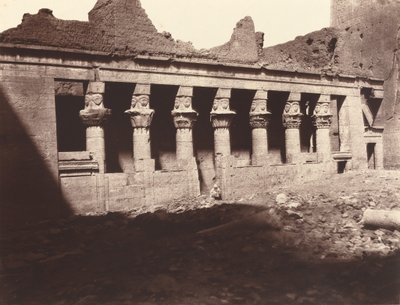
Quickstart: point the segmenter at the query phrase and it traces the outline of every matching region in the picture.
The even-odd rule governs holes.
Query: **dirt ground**
[[[133,211],[129,214],[111,214],[99,216],[83,216],[55,222],[46,222],[10,233],[0,240],[1,269],[0,304],[43,305],[136,304],[140,305],[163,304],[400,304],[400,232],[395,230],[364,228],[360,220],[365,209],[400,209],[400,171],[369,171],[360,173],[347,173],[312,182],[283,185],[230,202],[214,201],[203,196],[174,202],[153,212],[139,215],[142,211]]]

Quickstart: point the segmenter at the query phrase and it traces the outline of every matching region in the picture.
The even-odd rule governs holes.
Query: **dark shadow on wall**
[[[56,106],[57,137],[58,151],[62,152],[81,151],[85,151],[86,139],[85,128],[80,119],[79,112],[83,109],[85,104],[83,96],[56,96],[55,98]]]
[[[268,93],[268,110],[271,114],[268,129],[268,143],[269,153],[275,153],[280,155],[281,161],[282,163],[286,162],[285,141],[285,129],[282,122],[282,116],[284,107],[289,95],[290,94],[286,92],[270,91]]]
[[[156,170],[166,169],[174,162],[176,154],[176,130],[171,113],[174,108],[175,98],[179,88],[178,86],[152,85],[151,90],[150,106],[155,111],[150,129],[151,145],[151,152],[152,156],[155,160],[155,166]]]
[[[194,153],[198,167],[201,193],[208,194],[213,185],[215,180],[214,157],[214,131],[210,119],[210,114],[215,97],[217,92],[217,88],[198,87],[194,87],[193,94],[193,109],[198,112],[198,117],[193,129],[193,135]]]
[[[250,108],[256,91],[251,90],[247,90],[233,89],[231,96],[231,107],[236,113],[234,118],[230,129],[231,137],[231,147],[233,155],[242,153],[246,153],[249,155],[247,157],[250,159],[252,145],[251,130],[249,123],[249,116]]]
[[[105,131],[106,166],[108,173],[112,173],[123,172],[128,166],[133,164],[132,155],[132,148],[133,144],[132,133],[132,128],[129,115],[124,112],[129,109],[130,109],[134,85],[129,83],[107,83],[105,92],[104,103],[105,107],[111,109],[112,114],[107,121],[104,129]]]
[[[56,217],[63,217],[71,215],[71,211],[67,203],[62,196],[57,182],[39,152],[26,129],[18,117],[14,112],[5,93],[0,88],[0,144],[1,148],[0,157],[0,235],[2,235],[9,229],[22,227],[28,224]]]

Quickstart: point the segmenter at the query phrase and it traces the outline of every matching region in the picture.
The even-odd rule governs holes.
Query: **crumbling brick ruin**
[[[385,74],[379,73],[381,58],[360,58],[358,53],[347,52],[354,35],[368,37],[368,31],[360,33],[346,28],[326,28],[275,47],[263,48],[263,34],[255,32],[252,19],[248,16],[238,22],[229,43],[207,50],[195,50],[191,44],[174,40],[170,35],[158,33],[138,0],[99,0],[89,14],[89,22],[57,20],[49,9],[42,9],[36,15],[25,14],[21,24],[0,34],[0,113],[2,146],[1,155],[1,222],[16,224],[54,215],[99,213],[109,211],[125,211],[141,206],[149,208],[173,199],[209,192],[216,184],[224,200],[294,179],[314,179],[331,173],[370,168],[382,168],[384,164],[382,110]]]

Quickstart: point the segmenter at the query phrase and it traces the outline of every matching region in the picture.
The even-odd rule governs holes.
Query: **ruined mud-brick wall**
[[[384,138],[385,160],[385,166],[388,168],[400,168],[400,123],[399,76],[400,75],[399,66],[398,42],[399,37],[398,33],[400,25],[400,1],[396,0],[332,0],[331,7],[331,25],[336,28],[344,30],[341,60],[350,64],[356,68],[358,67],[364,70],[372,76],[385,79],[385,96],[382,109],[382,119],[379,123],[385,126]]]

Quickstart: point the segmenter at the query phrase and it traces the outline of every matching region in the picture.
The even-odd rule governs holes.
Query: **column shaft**
[[[340,146],[339,150],[342,152],[349,152],[351,151],[350,146],[350,124],[348,112],[348,107],[349,109],[348,103],[345,99],[339,109],[338,114],[339,136],[339,142]]]
[[[215,128],[214,131],[214,145],[215,155],[228,156],[231,154],[230,134],[229,129],[230,128]]]
[[[133,154],[134,160],[140,160],[149,159],[151,158],[150,137],[149,129],[147,128],[133,128]]]
[[[99,173],[104,173],[105,171],[105,149],[104,134],[104,130],[102,126],[88,126],[86,129],[86,150],[92,152],[94,155],[95,160],[97,160],[99,165]]]
[[[253,128],[252,131],[252,157],[253,161],[259,157],[264,156],[268,153],[268,148],[267,129],[265,128]]]
[[[316,133],[316,143],[317,153],[321,161],[329,161],[331,156],[331,146],[329,133],[329,129],[327,128],[317,128]]]
[[[186,160],[191,158],[194,156],[193,151],[193,146],[192,129],[190,128],[178,128],[176,131],[176,154],[177,160]]]
[[[287,128],[285,131],[285,137],[286,157],[286,162],[289,163],[295,163],[296,161],[296,157],[301,153],[300,142],[300,133],[298,128]]]

